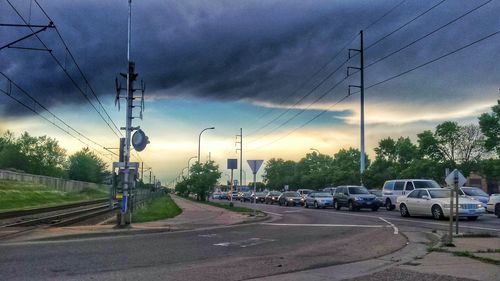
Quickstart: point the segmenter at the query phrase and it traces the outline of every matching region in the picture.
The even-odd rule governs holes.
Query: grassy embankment
[[[156,198],[149,202],[143,207],[134,212],[132,216],[132,222],[143,222],[159,220],[163,219],[172,218],[182,213],[182,209],[178,207],[169,195],[163,195],[160,197]]]
[[[108,190],[104,188],[99,190],[95,189],[85,189],[79,192],[66,192],[55,190],[47,186],[40,184],[26,182],[7,180],[0,180],[0,211],[29,208],[50,206],[73,202],[90,200],[104,198],[108,197]]]

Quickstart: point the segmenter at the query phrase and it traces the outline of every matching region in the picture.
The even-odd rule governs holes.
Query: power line
[[[418,42],[423,39],[427,38],[429,36],[450,25],[470,14],[481,8],[489,3],[493,1],[494,0],[488,0],[463,14],[457,17],[443,25],[424,35],[415,40],[396,50],[375,60],[367,65],[365,68],[368,68],[373,65],[379,63],[379,62],[388,58]]]
[[[87,140],[97,146],[115,155],[115,157],[119,155],[115,153],[104,147],[104,146],[89,138],[77,130],[75,129],[66,122],[59,117],[42,104],[19,85],[2,72],[0,72],[0,76],[1,75],[7,79],[11,85],[13,85],[37,105],[47,112],[53,117],[63,124],[68,128],[77,134],[81,137]]]
[[[348,98],[352,94],[349,94],[343,97],[338,101],[333,104],[326,109],[322,111],[306,122],[304,123],[300,126],[294,129],[285,135],[282,136],[270,142],[252,149],[247,149],[247,151],[252,151],[257,150],[263,147],[271,145],[287,137],[296,131],[306,126],[321,116],[325,113],[329,111],[334,107]]]
[[[370,28],[374,25],[381,21],[384,18],[389,14],[400,6],[407,1],[405,0],[403,0],[401,1],[390,9],[380,17],[365,27],[363,30],[366,30]]]
[[[370,85],[364,89],[369,89],[399,77],[432,63],[442,59],[458,52],[469,47],[478,43],[494,36],[500,33],[500,30],[499,30],[479,39],[472,42],[468,44],[456,49],[438,57],[421,64],[410,69],[400,73],[387,78],[383,80]]]
[[[68,72],[66,68],[62,64],[55,56],[53,52],[49,52],[50,55],[63,71],[73,84],[79,91],[93,108],[99,115],[101,118],[107,125],[117,137],[120,137],[116,132],[106,120],[100,111],[97,109],[88,96],[81,88],[71,76]],[[26,25],[28,25],[27,21],[24,18],[19,12],[12,4],[9,0],[6,0],[11,7]],[[45,43],[41,39],[36,33],[35,36],[46,49],[49,49]],[[34,32],[32,28],[30,27],[29,27],[32,32]],[[120,130],[118,132],[121,134]],[[69,51],[68,49],[65,50]]]
[[[375,45],[379,43],[393,34],[397,32],[408,25],[429,12],[440,5],[446,1],[447,0],[441,0],[441,1],[431,7],[418,15],[409,21],[400,26],[394,30],[383,36],[371,44],[367,46],[364,50],[368,50],[369,49]]]
[[[280,118],[287,113],[294,107],[310,95],[336,72],[344,65],[348,62],[346,60],[344,63],[328,75],[321,81],[316,85],[307,93],[291,106],[287,108],[286,112],[283,112],[264,125],[255,130],[251,132],[246,136],[252,135],[261,130]],[[336,59],[347,46],[354,41],[358,34],[357,34],[345,44],[343,46],[331,59],[310,76],[295,90],[289,95],[285,96],[282,100],[278,105],[283,104],[288,98],[292,97],[304,86],[311,81],[313,77],[317,75]],[[263,114],[257,121],[261,119],[261,118],[267,114]],[[277,108],[273,108],[266,113],[270,112]]]
[[[58,29],[57,26],[54,25],[57,34],[71,58],[78,70],[80,74],[89,88],[92,94],[99,104],[101,108],[114,126],[117,131],[121,133],[121,131],[114,122],[111,118],[98,97],[93,89],[84,73],[71,52],[69,48]],[[35,2],[40,9],[50,22],[54,22],[48,15],[38,2],[39,1],[35,0]]]
[[[332,87],[327,90],[321,95],[317,98],[305,108],[301,110],[291,117],[284,122],[279,125],[275,128],[259,138],[260,139],[271,134],[272,133],[278,130],[300,115],[307,110],[314,104],[318,102],[322,99],[332,91],[338,86],[346,80],[348,79],[348,75],[338,82]],[[246,143],[248,144],[253,143],[259,139],[257,139]]]
[[[36,114],[40,117],[53,125],[65,133],[77,140],[83,144],[87,147],[89,147],[95,152],[101,155],[106,157],[111,160],[113,160],[114,159],[92,148],[86,143],[82,140],[76,136],[72,134],[67,130],[58,125],[54,122],[50,120],[46,117],[41,114],[33,108],[26,104],[20,100],[14,97],[8,92],[2,89],[0,89],[0,93],[1,92],[9,97],[24,107]]]

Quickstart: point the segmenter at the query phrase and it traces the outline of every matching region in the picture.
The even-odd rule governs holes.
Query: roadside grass
[[[231,211],[252,216],[253,216],[253,209],[244,207],[234,206],[230,206],[230,202],[225,203],[221,202],[205,201],[198,201],[192,198],[188,197],[181,197],[198,203],[199,203],[208,205],[225,209]],[[258,216],[262,215],[265,214],[258,210],[256,210],[257,217]]]
[[[104,198],[108,196],[108,189],[85,189],[79,192],[67,192],[56,190],[45,185],[35,183],[7,180],[0,180],[0,211],[50,206],[55,205],[73,202],[90,200]]]
[[[163,219],[172,218],[182,213],[182,209],[178,207],[169,195],[163,195],[160,197],[156,198],[151,201],[147,203],[141,208],[134,212],[132,216],[132,222],[138,223],[143,222],[154,221]]]

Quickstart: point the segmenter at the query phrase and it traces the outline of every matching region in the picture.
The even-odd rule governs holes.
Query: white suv
[[[415,189],[428,188],[442,188],[439,184],[433,180],[423,179],[401,179],[397,180],[389,180],[385,182],[382,191],[385,208],[390,211],[395,209],[397,200],[397,197],[402,196],[407,194]]]

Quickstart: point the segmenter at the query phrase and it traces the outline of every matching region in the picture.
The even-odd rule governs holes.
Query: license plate
[[[469,215],[470,214],[473,214],[477,211],[473,210],[468,210]]]

